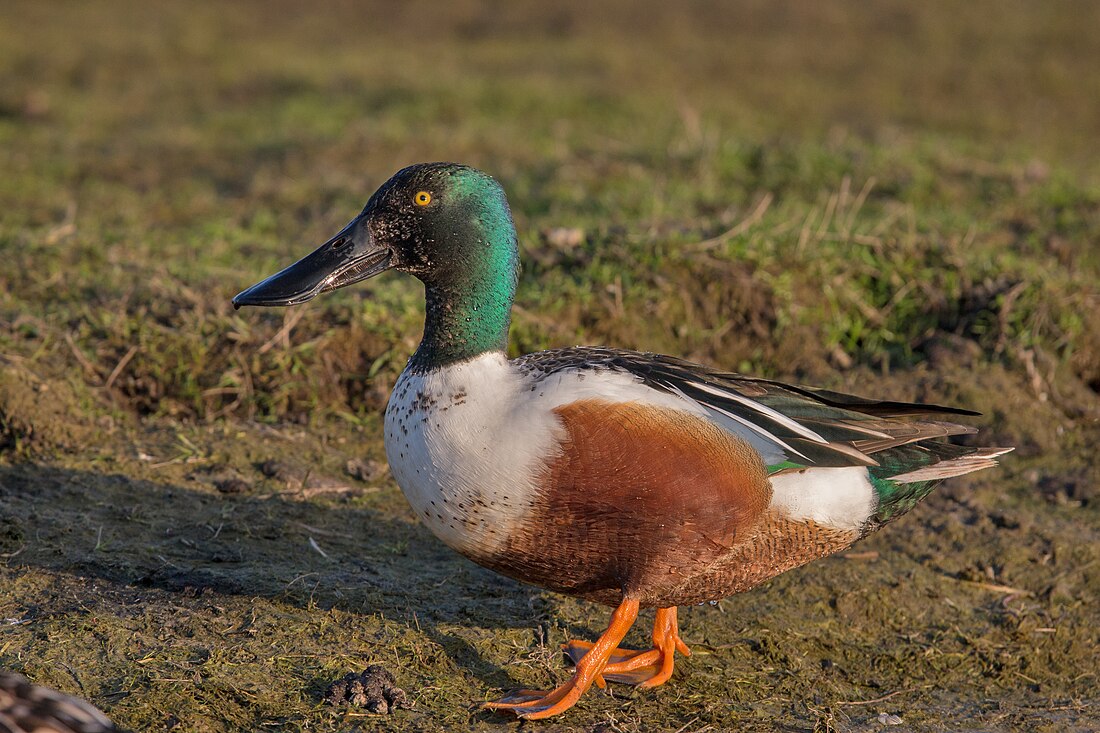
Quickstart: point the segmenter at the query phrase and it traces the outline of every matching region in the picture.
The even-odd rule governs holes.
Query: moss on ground
[[[419,525],[381,465],[380,409],[419,335],[419,286],[395,275],[285,312],[232,312],[231,295],[328,238],[396,168],[415,161],[452,158],[491,170],[508,189],[525,258],[511,348],[516,352],[577,343],[604,343],[670,353],[735,369],[874,395],[955,403],[983,411],[981,445],[1017,445],[1000,469],[949,482],[910,514],[845,554],[781,576],[753,592],[682,612],[683,635],[696,654],[658,691],[597,693],[541,730],[879,730],[881,714],[901,716],[908,730],[1086,730],[1100,726],[1100,684],[1091,664],[1099,645],[1100,486],[1100,158],[1097,153],[1100,47],[1095,4],[879,4],[856,12],[842,3],[579,7],[458,3],[428,6],[193,3],[170,8],[113,0],[88,6],[9,2],[0,11],[0,512],[0,666],[91,700],[128,728],[175,731],[516,729],[521,724],[470,708],[505,687],[546,687],[568,674],[557,645],[602,630],[606,610],[507,581],[452,554]],[[323,706],[327,683],[377,662],[392,671],[415,705],[384,717]],[[645,623],[627,641],[645,645]]]

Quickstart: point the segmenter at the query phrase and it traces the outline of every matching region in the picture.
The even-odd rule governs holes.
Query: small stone
[[[542,234],[547,244],[558,249],[566,250],[575,248],[585,241],[585,233],[583,229],[571,227],[554,227],[543,231]]]
[[[903,719],[897,715],[883,712],[879,714],[877,719],[880,724],[890,726],[903,725]]]
[[[1025,179],[1031,182],[1045,182],[1050,176],[1050,167],[1044,161],[1037,159],[1033,159],[1025,165],[1024,174]]]
[[[383,477],[388,470],[388,466],[384,463],[372,460],[356,459],[349,459],[345,467],[348,475],[360,481],[367,482],[371,482]]]
[[[399,708],[410,708],[411,704],[404,690],[397,687],[393,675],[381,665],[370,665],[361,674],[349,673],[329,686],[324,695],[324,701],[331,705],[347,704],[358,707],[365,707],[368,711],[381,714],[388,714]]]
[[[21,111],[24,118],[31,120],[43,119],[49,115],[52,109],[52,101],[49,94],[45,90],[39,89],[29,91],[25,96]]]
[[[847,369],[851,367],[854,362],[851,356],[839,346],[835,346],[830,353],[830,358],[833,364],[842,369]]]
[[[286,481],[293,479],[293,473],[288,465],[280,461],[274,459],[270,459],[260,464],[259,469],[264,476]]]
[[[228,479],[215,481],[214,485],[217,490],[224,494],[237,494],[246,492],[251,488],[249,483],[239,478],[230,478]]]

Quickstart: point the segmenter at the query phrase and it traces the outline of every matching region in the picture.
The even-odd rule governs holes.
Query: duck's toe
[[[623,684],[638,685],[652,677],[660,671],[661,653],[660,649],[640,650],[617,648],[612,651],[608,662],[594,682],[601,689],[605,687],[607,681]],[[561,646],[574,665],[578,665],[592,647],[593,643],[577,640],[572,640]]]
[[[613,614],[609,627],[595,644],[585,650],[576,666],[574,675],[569,681],[549,692],[526,690],[513,691],[499,700],[483,704],[483,708],[511,712],[525,719],[541,719],[556,715],[572,707],[592,684],[604,686],[602,674],[613,651],[622,640],[637,616],[639,605],[635,599],[626,598]]]
[[[648,688],[659,686],[669,680],[674,670],[674,658],[677,651],[686,656],[690,656],[690,650],[678,635],[676,608],[659,609],[654,625],[653,636],[654,647],[643,651],[618,648],[612,650],[608,662],[594,681],[602,689],[608,681]],[[563,649],[576,666],[594,646],[588,642],[573,640],[563,645]]]
[[[527,719],[538,719],[550,717],[565,711],[575,704],[592,683],[591,675],[577,673],[571,680],[549,692],[523,689],[512,691],[496,701],[485,703],[482,708],[513,713],[519,717]]]

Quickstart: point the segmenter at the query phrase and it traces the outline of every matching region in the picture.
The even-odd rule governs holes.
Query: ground
[[[1100,727],[1100,681],[1095,670],[1100,582],[1100,315],[1100,116],[1100,12],[1093,3],[834,3],[526,4],[108,3],[6,2],[0,12],[0,497],[0,666],[91,700],[128,728],[156,731],[355,730],[880,730],[1093,730]],[[508,687],[548,687],[568,675],[558,644],[602,631],[608,610],[496,577],[450,552],[418,524],[384,467],[379,412],[420,331],[420,286],[394,274],[287,311],[231,310],[231,295],[314,248],[356,214],[373,189],[403,164],[440,158],[470,163],[496,174],[510,194],[524,259],[511,351],[585,343],[660,351],[737,370],[890,398],[933,400],[982,410],[975,444],[1017,446],[998,469],[950,481],[912,512],[846,553],[783,575],[753,592],[681,613],[683,636],[695,652],[663,689],[591,691],[574,710],[546,724],[524,724],[470,707]],[[385,715],[324,705],[328,684],[374,663],[389,669],[414,705]],[[641,623],[627,641],[646,644]]]

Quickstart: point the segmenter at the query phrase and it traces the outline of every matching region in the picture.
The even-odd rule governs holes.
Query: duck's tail
[[[932,441],[922,441],[891,448],[874,454],[880,465],[868,469],[877,497],[877,509],[868,522],[868,531],[873,530],[907,512],[927,495],[941,480],[997,466],[996,458],[1014,449],[1004,447],[976,448]]]
[[[935,464],[890,477],[891,481],[902,484],[930,481],[937,481],[993,467],[997,465],[995,458],[1015,449],[1011,447],[980,448],[971,453],[954,458],[947,459]]]

